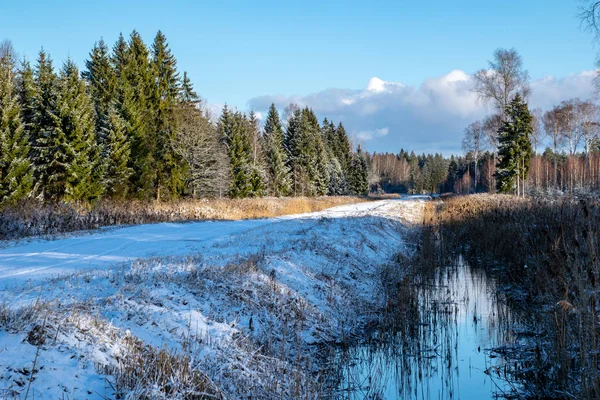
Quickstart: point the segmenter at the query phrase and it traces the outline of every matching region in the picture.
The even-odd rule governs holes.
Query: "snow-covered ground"
[[[336,207],[322,212],[259,220],[154,224],[101,230],[50,241],[35,239],[7,244],[0,252],[0,397],[15,398],[34,398],[114,398],[115,392],[170,398],[176,390],[217,394],[222,397],[236,398],[248,393],[255,396],[296,397],[299,393],[307,397],[319,393],[315,343],[337,341],[355,333],[370,320],[381,299],[379,267],[390,263],[395,254],[410,252],[407,235],[423,218],[424,198],[387,200]],[[156,359],[164,361],[164,352],[188,367],[173,372],[179,379],[163,385],[159,371],[140,375],[145,369],[132,367]]]

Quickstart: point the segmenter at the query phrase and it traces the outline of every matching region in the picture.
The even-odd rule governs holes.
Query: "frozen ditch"
[[[311,398],[323,393],[322,378],[326,372],[318,361],[324,350],[318,343],[342,342],[370,323],[383,300],[379,268],[390,263],[396,254],[413,252],[409,236],[422,220],[424,200],[416,198],[405,200],[387,200],[339,207],[316,213],[261,220],[147,225],[106,230],[49,241],[33,240],[10,245],[0,251],[0,398],[112,398],[116,396],[174,398],[176,394],[231,398],[246,397]]]

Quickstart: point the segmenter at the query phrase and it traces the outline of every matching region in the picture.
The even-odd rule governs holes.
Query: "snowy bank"
[[[192,395],[235,399],[244,396],[286,398],[316,398],[322,393],[324,344],[346,341],[374,319],[383,302],[380,268],[391,263],[397,253],[409,254],[413,247],[407,237],[423,219],[424,199],[415,198],[406,200],[387,200],[342,206],[319,212],[262,220],[155,224],[109,230],[52,241],[34,240],[0,250],[0,323],[0,397],[23,397],[48,398],[112,398],[116,396],[170,398]]]

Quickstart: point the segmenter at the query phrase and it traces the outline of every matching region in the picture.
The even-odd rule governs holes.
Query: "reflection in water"
[[[339,355],[339,363],[344,366],[340,371],[342,383],[339,387],[339,397],[351,399],[395,399],[399,398],[430,399],[485,399],[494,398],[511,391],[506,382],[497,378],[502,360],[491,355],[488,349],[504,345],[510,315],[506,306],[496,298],[495,282],[481,271],[471,269],[460,257],[454,266],[436,269],[428,279],[422,278],[420,283],[406,285],[397,291],[401,298],[387,318],[394,320],[393,329],[376,333],[369,343],[353,347]]]

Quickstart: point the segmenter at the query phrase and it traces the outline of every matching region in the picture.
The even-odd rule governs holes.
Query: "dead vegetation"
[[[0,240],[8,240],[34,236],[53,235],[70,232],[94,229],[105,226],[142,224],[147,223],[210,220],[231,220],[263,218],[318,211],[340,205],[367,201],[367,198],[344,196],[325,196],[321,197],[262,198],[185,200],[172,202],[110,201],[100,201],[92,205],[71,203],[45,204],[34,202],[25,202],[15,206],[3,208],[0,212]]]
[[[510,302],[511,308],[524,323],[517,338],[529,338],[512,351],[505,349],[501,353],[508,357],[504,376],[524,387],[524,392],[533,397],[593,399],[600,398],[599,358],[600,316],[600,291],[598,286],[600,275],[600,204],[597,200],[566,198],[558,200],[519,198],[508,196],[477,195],[451,198],[447,201],[427,204],[426,220],[429,243],[437,242],[437,255],[443,260],[461,253],[472,266],[483,268],[497,279]]]

